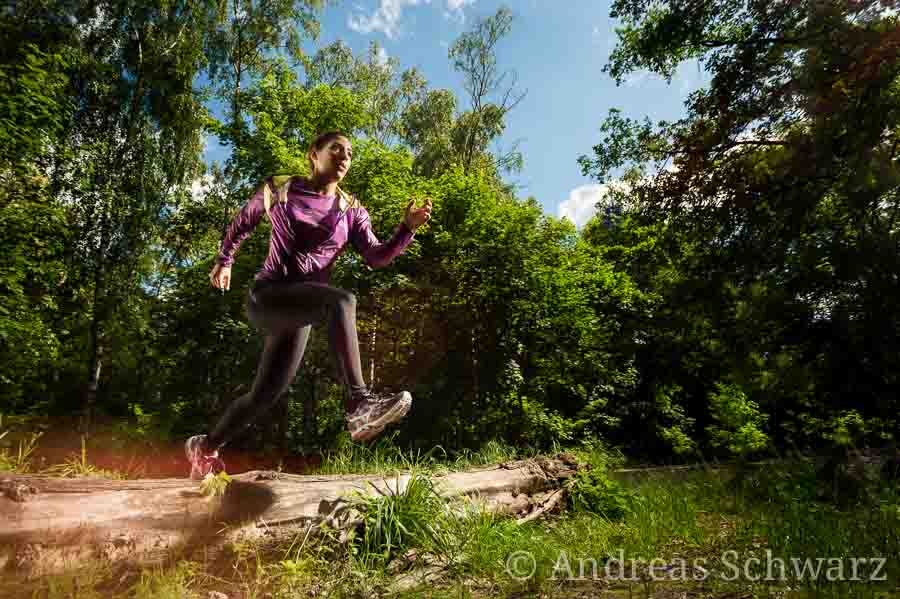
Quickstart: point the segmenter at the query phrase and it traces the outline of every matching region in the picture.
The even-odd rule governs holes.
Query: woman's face
[[[338,137],[326,143],[322,149],[313,149],[311,155],[315,168],[315,172],[319,177],[339,181],[343,179],[350,167],[352,159],[352,148],[350,142],[344,137]]]

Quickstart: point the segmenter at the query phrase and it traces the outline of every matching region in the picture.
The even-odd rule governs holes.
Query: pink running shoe
[[[207,445],[207,439],[206,435],[196,435],[189,438],[185,443],[185,454],[191,466],[190,478],[193,480],[201,480],[210,475],[214,475],[225,471],[225,464],[219,457],[218,450],[209,451]]]

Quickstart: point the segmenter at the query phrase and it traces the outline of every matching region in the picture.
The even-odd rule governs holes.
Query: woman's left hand
[[[420,208],[416,208],[416,199],[410,200],[405,213],[404,222],[411,231],[415,231],[420,226],[430,219],[432,208],[432,202],[431,198],[426,198],[424,205]]]

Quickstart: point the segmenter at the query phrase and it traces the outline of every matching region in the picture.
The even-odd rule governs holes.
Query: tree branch
[[[697,43],[701,46],[708,48],[713,48],[729,46],[749,46],[768,43],[790,45],[801,45],[814,39],[810,37],[804,38],[788,38],[777,37],[773,38],[759,38],[743,40],[717,40],[713,39],[707,40],[701,40]]]

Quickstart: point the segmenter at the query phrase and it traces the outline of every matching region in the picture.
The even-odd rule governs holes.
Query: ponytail
[[[276,175],[272,177],[272,187],[265,180],[263,183],[263,201],[266,212],[270,217],[270,209],[273,203],[273,187],[280,203],[287,203],[287,193],[291,180],[297,175]]]
[[[355,195],[347,193],[338,186],[337,189],[337,194],[339,198],[340,208],[342,212],[350,208],[358,208],[362,206]]]

